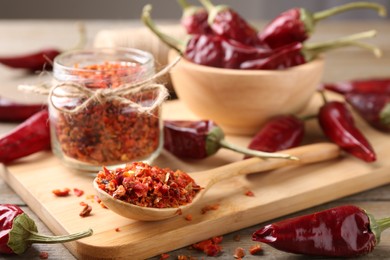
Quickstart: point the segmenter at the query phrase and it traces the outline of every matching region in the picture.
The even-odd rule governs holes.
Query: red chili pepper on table
[[[185,0],[177,0],[183,10],[183,13],[181,19],[181,24],[185,29],[188,34],[208,34],[212,33],[212,31],[208,23],[208,13],[206,9],[202,7],[191,5]]]
[[[355,2],[324,10],[316,13],[312,13],[303,8],[293,8],[282,13],[267,25],[263,30],[259,32],[258,37],[261,42],[272,48],[277,48],[290,43],[297,42],[303,42],[308,39],[314,30],[315,25],[318,21],[339,13],[348,11],[353,9],[364,8],[370,8],[378,11],[379,15],[384,16],[386,15],[386,10],[384,6],[375,3],[365,2]]]
[[[365,93],[390,94],[390,78],[373,78],[369,79],[362,79],[343,82],[329,83],[322,84],[322,88],[328,90],[341,94],[345,94],[353,92],[354,93],[360,93],[364,94]]]
[[[50,149],[50,132],[48,120],[49,119],[48,110],[46,109],[35,114],[23,122],[10,132],[0,138],[0,162],[4,163],[8,163],[15,160],[34,153],[41,151]]]
[[[208,21],[211,28],[214,33],[227,39],[231,39],[242,43],[246,45],[254,46],[258,45],[262,45],[260,41],[257,37],[257,30],[252,26],[242,17],[234,10],[228,6],[222,5],[215,6],[208,0],[199,0],[207,10],[209,14]]]
[[[388,132],[390,131],[390,94],[372,93],[352,93],[354,92],[345,94],[345,99],[362,118],[371,126],[381,131]]]
[[[17,103],[12,101],[5,98],[0,97],[0,121],[5,122],[18,122],[26,120],[28,118],[38,112],[46,108],[47,106],[43,104],[27,104]]]
[[[321,106],[318,115],[319,123],[325,135],[332,141],[338,145],[341,149],[362,160],[368,162],[372,162],[376,160],[376,155],[374,149],[366,138],[356,126],[352,115],[344,102],[336,101],[327,102],[325,99],[325,104]]]
[[[358,207],[351,205],[344,205],[315,213],[287,219],[271,224],[265,226],[253,233],[252,240],[265,243],[279,250],[291,253],[315,256],[338,257],[355,257],[367,254],[373,251],[375,247],[379,244],[381,233],[386,229],[390,227],[390,218],[385,218],[376,220],[364,210]]]
[[[35,222],[26,214],[25,214],[21,208],[15,205],[9,204],[0,204],[0,254],[22,254],[34,243],[44,243],[48,244],[69,242],[89,236],[93,233],[92,229],[82,232],[60,236],[48,236],[39,234]]]
[[[281,115],[273,118],[269,120],[251,140],[248,146],[249,149],[267,152],[275,152],[295,147],[301,144],[303,140],[305,131],[305,126],[304,121],[296,116],[292,115]],[[250,156],[245,156],[246,159]]]
[[[224,148],[248,155],[264,158],[275,158],[296,159],[288,154],[270,153],[247,149],[243,147],[239,147],[229,143],[224,138],[224,134],[221,128],[212,121],[208,120],[189,121],[179,120],[164,120],[164,148],[179,158],[202,159],[215,154],[219,149]]]

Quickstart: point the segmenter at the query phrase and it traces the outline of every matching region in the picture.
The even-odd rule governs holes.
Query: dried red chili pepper
[[[228,6],[222,5],[215,6],[208,0],[199,0],[207,10],[209,14],[208,21],[211,28],[215,34],[227,39],[231,39],[246,45],[255,46],[260,46],[261,44],[260,40],[257,37],[257,30],[251,25],[241,16],[234,10]]]
[[[191,5],[185,0],[177,0],[183,10],[183,13],[181,19],[181,24],[184,28],[188,34],[208,34],[212,33],[212,31],[208,23],[208,13],[206,9],[202,7],[198,6]]]
[[[0,253],[5,254],[22,254],[34,243],[47,243],[51,244],[56,243],[62,243],[72,241],[86,237],[91,236],[93,232],[92,229],[78,233],[60,236],[53,236],[39,235],[35,222],[26,214],[25,214],[21,208],[15,205],[7,204],[0,204]]]
[[[225,141],[223,130],[212,121],[210,120],[196,120],[192,121],[188,120],[164,120],[164,148],[176,156],[180,158],[203,159],[216,153],[219,149],[224,148],[248,155],[266,158],[281,158],[292,159],[291,155],[274,153],[269,153],[247,149],[243,147],[238,147]]]
[[[46,108],[48,106],[44,104],[26,104],[18,103],[2,97],[0,97],[0,121],[5,122],[19,122],[23,121],[27,119],[36,113]]]
[[[265,226],[254,232],[252,238],[253,240],[265,243],[279,250],[292,253],[316,256],[341,257],[355,257],[367,254],[373,251],[375,247],[380,241],[381,232],[390,227],[390,218],[385,218],[376,220],[364,210],[354,205],[345,205],[310,214],[287,219],[271,224]]]
[[[368,162],[372,162],[376,160],[376,155],[372,146],[363,134],[356,126],[353,117],[346,104],[346,103],[338,101],[331,101],[327,102],[324,97],[325,104],[321,106],[318,115],[319,123],[325,135],[332,141],[338,145],[341,149],[362,160]]]
[[[282,13],[268,24],[263,30],[259,32],[258,37],[262,43],[266,44],[272,48],[277,48],[293,42],[303,42],[308,39],[313,32],[316,22],[333,15],[353,9],[364,8],[376,9],[381,16],[386,16],[386,10],[384,6],[379,4],[367,2],[355,2],[343,5],[318,12],[312,13],[303,8],[293,8]]]
[[[281,115],[270,119],[251,140],[248,146],[249,149],[257,150],[267,152],[275,152],[295,147],[301,144],[303,140],[305,131],[305,126],[304,121],[296,116],[292,115]],[[249,158],[246,155],[245,158]]]
[[[0,162],[4,163],[8,163],[12,161],[37,152],[50,149],[50,132],[48,120],[48,111],[45,109],[35,114],[23,122],[10,132],[0,138]]]
[[[365,93],[390,94],[390,78],[372,78],[370,79],[365,79],[355,80],[343,82],[330,83],[326,83],[321,86],[323,90],[324,89],[332,91],[341,94],[345,94],[353,92],[354,93],[359,93],[363,94]]]
[[[345,94],[345,99],[364,120],[370,125],[376,129],[386,132],[390,132],[390,94],[372,93],[352,93],[354,92]]]

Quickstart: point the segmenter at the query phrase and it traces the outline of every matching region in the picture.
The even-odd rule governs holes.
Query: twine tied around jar
[[[169,72],[180,60],[182,56],[178,56],[174,61],[148,79],[139,82],[131,83],[126,83],[112,89],[108,88],[92,90],[84,86],[83,84],[74,82],[63,82],[52,86],[48,84],[32,85],[19,85],[18,89],[41,94],[48,95],[48,99],[52,106],[59,111],[70,114],[74,114],[79,112],[86,108],[93,102],[103,103],[109,100],[115,100],[123,104],[131,107],[137,109],[138,112],[143,113],[147,113],[152,111],[162,103],[168,96],[168,92],[166,88],[163,84],[156,83],[155,80]],[[157,90],[158,93],[152,104],[148,106],[144,106],[134,101],[127,99],[126,96],[142,91],[146,91],[147,90]],[[63,98],[85,98],[85,100],[80,104],[71,109],[66,109],[56,106],[53,100],[54,97]],[[61,89],[63,93],[59,93]]]

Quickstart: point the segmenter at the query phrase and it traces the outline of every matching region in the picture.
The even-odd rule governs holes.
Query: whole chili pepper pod
[[[227,142],[224,138],[223,130],[212,121],[210,120],[197,120],[193,121],[179,120],[164,120],[164,148],[179,158],[202,159],[215,154],[219,149],[224,148],[229,149],[242,154],[264,158],[272,158],[291,159],[295,160],[298,159],[288,154],[272,153],[252,150],[242,147],[236,146]]]
[[[27,119],[36,113],[48,107],[44,104],[25,104],[14,102],[5,98],[1,97],[0,98],[0,121],[5,122],[19,122],[23,121]]]
[[[183,13],[181,19],[181,24],[185,29],[188,34],[208,34],[212,33],[212,31],[208,23],[208,13],[206,9],[202,7],[198,6],[191,5],[185,0],[177,0],[183,10]]]
[[[62,51],[56,48],[46,48],[41,50],[25,54],[18,55],[14,56],[6,56],[0,57],[0,63],[6,66],[17,69],[25,69],[32,72],[45,69],[48,70],[52,69],[52,64],[55,57],[59,55]],[[80,24],[79,28],[80,34],[80,39],[78,44],[73,48],[79,48],[85,45],[86,39],[85,34],[85,30],[84,26]]]
[[[320,54],[337,49],[352,46],[357,47],[371,51],[376,57],[380,57],[382,53],[380,49],[374,46],[357,41],[361,39],[371,38],[375,36],[377,32],[374,29],[369,31],[363,32],[346,36],[338,39],[325,42],[306,44],[296,42],[282,46],[273,50],[272,54],[267,57],[262,57],[249,60],[241,63],[240,68],[243,69],[270,69],[268,70],[285,69],[299,65],[304,64],[317,58]]]
[[[22,254],[34,243],[43,243],[47,244],[62,243],[77,240],[92,235],[93,233],[92,229],[77,233],[61,236],[48,236],[39,234],[35,222],[26,214],[23,211],[20,207],[10,204],[0,204],[0,254]]]
[[[365,94],[363,93],[371,94],[369,93],[386,94],[390,94],[390,78],[372,78],[368,79],[364,79],[332,83],[324,83],[320,88],[328,90],[341,94],[345,94],[353,92],[354,93],[360,93]]]
[[[211,28],[214,33],[223,37],[227,39],[232,39],[236,41],[240,42],[246,45],[256,46],[257,45],[262,45],[260,41],[257,37],[257,30],[251,25],[242,17],[234,10],[228,6],[222,5],[215,6],[208,0],[199,0],[202,4],[207,10],[209,14],[208,18],[208,22]]]
[[[267,152],[275,152],[295,147],[301,144],[303,140],[305,131],[305,125],[303,120],[294,115],[291,114],[287,115],[282,115],[271,118],[256,134],[251,140],[248,146],[249,149]],[[245,156],[244,158],[249,158],[249,156]]]
[[[252,234],[253,241],[263,242],[279,250],[291,253],[315,256],[340,257],[355,257],[367,254],[373,251],[375,247],[379,244],[381,233],[386,229],[390,227],[390,218],[386,218],[375,220],[373,216],[369,214],[364,210],[354,205],[344,205],[311,214],[287,219],[264,226]]]
[[[8,163],[15,160],[34,153],[41,151],[50,149],[50,132],[48,120],[49,119],[48,110],[46,109],[35,114],[17,126],[17,127],[7,134],[2,136],[0,139],[0,162],[4,163]]]
[[[319,12],[313,13],[303,8],[293,8],[282,13],[269,23],[263,30],[258,33],[258,37],[261,42],[272,48],[277,48],[293,42],[303,42],[308,39],[313,32],[316,24],[318,21],[334,15],[354,9],[360,9],[365,8],[377,10],[380,16],[386,16],[386,11],[385,7],[379,4],[367,2],[354,2],[328,9]]]
[[[372,162],[376,160],[376,155],[372,146],[363,134],[356,126],[352,115],[345,102],[335,101],[326,101],[324,94],[322,92],[324,99],[324,103],[321,107],[318,114],[318,120],[322,130],[327,137],[345,151],[354,156],[366,162]]]
[[[345,99],[352,107],[368,124],[374,128],[384,132],[390,132],[390,94],[385,95],[380,93],[345,93]]]

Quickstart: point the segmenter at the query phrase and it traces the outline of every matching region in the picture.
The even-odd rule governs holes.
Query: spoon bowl
[[[194,173],[188,173],[202,189],[198,192],[191,203],[175,208],[159,208],[143,207],[128,203],[115,198],[99,188],[95,179],[93,184],[98,196],[106,206],[114,212],[124,217],[137,220],[146,221],[156,221],[170,218],[179,215],[200,201],[209,188],[220,181],[240,175],[244,175],[262,172],[272,170],[286,166],[308,164],[332,159],[340,156],[340,150],[337,145],[329,143],[318,143],[290,149],[282,152],[298,157],[300,160],[272,159],[265,160],[258,158],[252,158],[235,162],[216,168]]]

